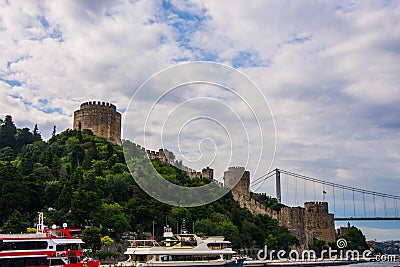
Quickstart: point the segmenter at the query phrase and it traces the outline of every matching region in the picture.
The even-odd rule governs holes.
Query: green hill
[[[189,232],[194,227],[195,232],[201,235],[223,235],[237,247],[264,246],[266,240],[269,245],[285,249],[296,241],[285,228],[279,227],[276,221],[266,216],[253,216],[234,201],[230,193],[217,201],[203,206],[193,208],[173,207],[160,202],[147,195],[136,183],[126,166],[122,146],[112,144],[88,130],[67,130],[59,134],[55,134],[47,141],[43,141],[37,128],[32,132],[27,128],[17,130],[10,116],[6,116],[5,120],[0,122],[0,222],[3,232],[25,232],[27,226],[33,226],[39,211],[44,212],[46,225],[56,224],[60,225],[65,222],[71,227],[83,227],[91,225],[101,228],[101,234],[117,238],[127,231],[136,232],[139,236],[145,232],[151,232],[154,224],[156,236],[160,236],[167,220],[175,232],[184,218]],[[206,182],[199,179],[189,179],[186,173],[170,165],[166,165],[159,162],[152,162],[157,171],[173,183],[186,186],[200,186]],[[139,150],[133,159],[139,162],[144,159]],[[145,169],[134,173],[134,175],[145,175]]]

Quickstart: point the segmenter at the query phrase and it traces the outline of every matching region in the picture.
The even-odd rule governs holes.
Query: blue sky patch
[[[155,19],[155,21],[162,22],[167,24],[173,27],[178,35],[175,40],[178,44],[178,45],[187,49],[193,48],[190,45],[191,38],[195,32],[199,30],[204,24],[205,21],[209,19],[206,15],[204,10],[202,10],[200,15],[184,10],[180,9],[172,4],[171,1],[165,0],[161,3],[160,13]]]
[[[56,108],[48,107],[50,108],[40,109],[40,110],[47,114],[52,114],[54,113],[63,114],[62,111],[62,109],[60,108]]]
[[[22,85],[19,81],[15,80],[8,80],[0,79],[1,80],[3,81],[12,87],[16,86],[20,86]]]
[[[43,27],[48,28],[50,27],[50,24],[49,23],[44,16],[38,16],[37,18]]]
[[[62,31],[61,31],[57,28],[55,28],[50,34],[49,36],[50,38],[58,40],[60,42],[64,42],[63,35],[62,36]]]
[[[48,100],[46,99],[39,99],[38,102],[44,105],[48,104]]]
[[[311,34],[299,33],[294,33],[291,38],[286,42],[289,44],[299,44],[307,42],[312,40],[312,36]]]
[[[11,94],[9,94],[10,97],[14,99],[21,99],[23,98],[17,95]]]
[[[258,52],[254,51],[240,51],[236,57],[232,59],[232,65],[234,68],[245,67],[253,67],[266,66],[270,66],[271,62],[269,59],[265,60],[261,60],[259,57]]]

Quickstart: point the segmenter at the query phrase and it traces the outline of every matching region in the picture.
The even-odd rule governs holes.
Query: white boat
[[[99,267],[100,261],[84,258],[80,245],[84,242],[80,239],[72,236],[72,232],[81,229],[68,229],[66,223],[62,228],[58,228],[54,225],[51,229],[43,226],[43,213],[39,213],[39,220],[37,226],[36,233],[28,234],[0,234],[0,267],[49,267],[53,266],[62,267]]]
[[[128,259],[123,262],[119,262],[117,266],[139,266],[168,267],[173,266],[177,267],[204,266],[210,267],[217,266],[242,267],[244,259],[236,257],[236,252],[231,249],[231,242],[224,240],[224,237],[218,236],[202,238],[194,234],[190,234],[183,230],[181,234],[173,234],[170,227],[164,227],[164,237],[163,241],[159,243],[152,239],[148,240],[130,240],[130,245],[127,249],[124,254],[128,255]]]

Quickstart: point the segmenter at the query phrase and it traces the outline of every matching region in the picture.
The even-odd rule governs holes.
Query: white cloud
[[[181,60],[214,60],[236,66],[254,80],[268,100],[276,119],[278,150],[274,166],[351,185],[361,185],[367,189],[376,189],[376,178],[380,179],[380,191],[399,195],[397,183],[400,176],[399,158],[400,96],[399,83],[400,63],[400,4],[395,1],[353,1],[349,3],[318,1],[173,1],[169,2],[149,1],[77,1],[4,1],[0,3],[0,45],[1,57],[0,66],[1,116],[11,113],[19,127],[32,127],[37,122],[45,138],[49,138],[54,124],[59,131],[72,127],[72,114],[81,102],[89,100],[111,101],[121,110],[125,109],[133,93],[150,75]],[[253,107],[260,108],[264,103],[255,96],[245,95]],[[204,93],[210,95],[213,91],[205,89]],[[143,100],[154,98],[149,94]],[[200,137],[208,132],[198,132]]]

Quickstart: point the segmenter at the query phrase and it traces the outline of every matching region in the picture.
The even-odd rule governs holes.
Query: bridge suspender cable
[[[284,170],[279,169],[275,169],[251,182],[253,187],[261,183],[261,184],[266,180],[273,176],[278,172],[284,174],[297,178],[305,180],[314,182],[325,185],[332,186],[343,189],[348,190],[354,190],[354,192],[361,193],[365,192],[363,193],[370,195],[377,196],[394,199],[400,200],[400,196],[377,192],[358,188],[353,187],[335,183],[319,179],[306,176],[298,174]]]
[[[355,197],[354,190],[352,190],[353,204],[353,213],[354,217],[356,217],[356,213],[355,202]]]
[[[366,217],[366,211],[365,200],[365,196],[364,189],[362,194],[363,198],[363,203],[364,217]]]
[[[325,193],[326,186],[332,187],[333,207],[334,213],[336,213],[336,197],[337,189],[342,189],[344,218],[334,218],[339,220],[344,219],[373,219],[372,215],[370,210],[367,215],[366,201],[368,196],[372,196],[374,218],[385,219],[389,220],[399,219],[398,202],[400,200],[400,196],[372,191],[344,185],[331,182],[279,169],[275,169],[262,176],[252,181],[251,186],[253,188],[257,186],[257,189],[267,180],[275,175],[276,195],[278,200],[281,204],[282,197],[281,192],[281,176],[285,179],[282,184],[286,186],[285,191],[286,195],[285,200],[289,202],[289,178],[293,176],[295,188],[294,201],[297,204],[297,187],[298,183],[297,179],[303,179],[303,195],[305,200],[307,196],[306,183],[308,181],[313,183],[314,195],[314,201],[316,201],[316,184],[322,184],[323,194]],[[346,218],[346,204],[345,191],[352,191],[353,211],[353,216],[356,217],[356,201],[355,197],[356,193],[362,194],[363,216],[365,217],[357,218]],[[384,217],[377,217],[377,207],[383,207]],[[388,207],[388,199],[393,199],[393,206]],[[388,217],[390,208],[390,213],[394,212],[395,217]],[[378,201],[381,196],[382,202]]]

